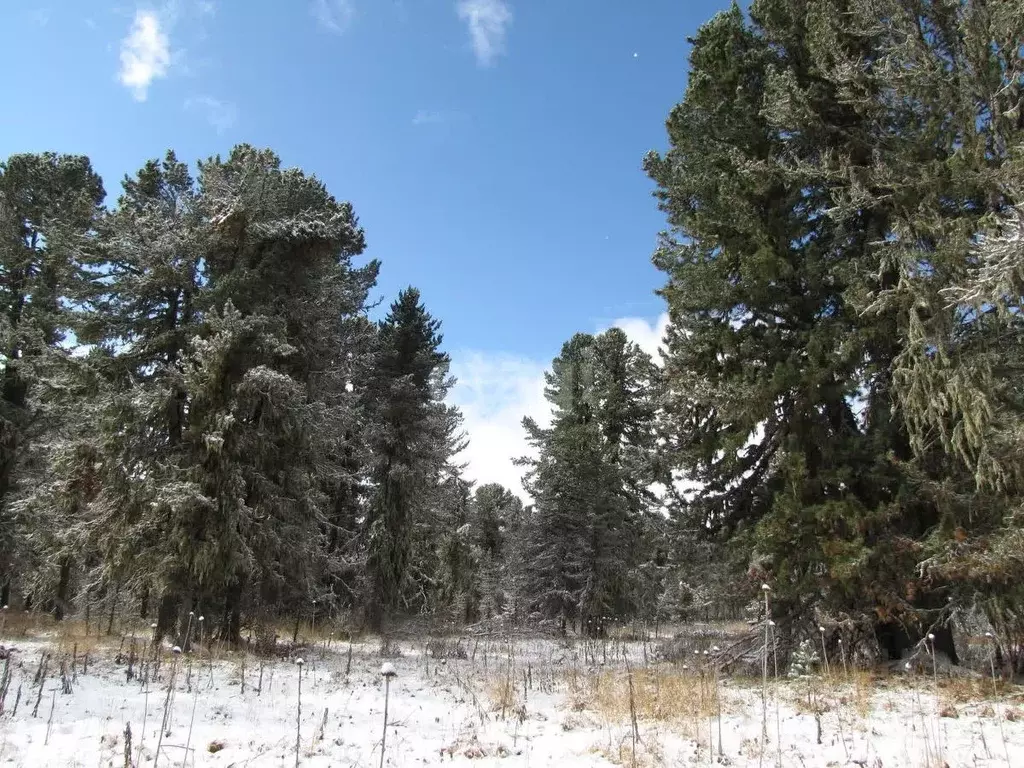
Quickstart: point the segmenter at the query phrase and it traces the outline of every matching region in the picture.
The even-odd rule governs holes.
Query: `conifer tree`
[[[314,599],[335,605],[334,592],[351,589],[352,527],[362,502],[359,490],[369,462],[360,432],[367,419],[361,394],[369,385],[373,332],[365,318],[367,295],[375,283],[379,265],[375,260],[356,268],[352,262],[365,248],[365,237],[350,203],[336,201],[319,179],[295,169],[282,169],[280,159],[272,152],[240,144],[224,161],[217,157],[200,164],[200,186],[213,235],[208,257],[209,299],[214,306],[227,299],[242,313],[278,318],[284,323],[284,337],[293,350],[277,369],[300,383],[316,421],[304,422],[314,431],[305,437],[315,446],[298,454],[316,479],[317,515],[322,532],[309,535],[309,550],[318,562],[317,575],[291,579],[271,590],[277,600],[310,607]],[[275,456],[282,467],[291,467],[293,458],[285,452]],[[323,547],[311,544],[324,536]]]
[[[998,158],[981,159],[984,145],[1002,140],[975,120],[978,114],[995,114],[996,103],[978,107],[997,90],[1009,50],[1002,41],[1010,4],[886,2],[876,3],[762,0],[751,5],[749,23],[737,7],[704,25],[694,42],[688,91],[669,119],[670,152],[647,160],[672,228],[654,260],[670,277],[663,293],[669,305],[667,434],[674,463],[702,487],[693,501],[676,510],[696,528],[727,538],[750,566],[754,582],[772,581],[781,611],[803,616],[815,609],[842,611],[866,620],[943,622],[947,604],[943,581],[918,577],[926,541],[945,516],[937,495],[922,492],[948,465],[934,450],[915,457],[904,415],[896,408],[893,377],[906,335],[907,285],[947,281],[949,265],[964,262],[965,244],[985,209],[997,198]]]
[[[452,452],[453,423],[459,415],[442,403],[452,383],[448,376],[449,358],[441,349],[440,322],[432,317],[421,304],[419,291],[410,287],[401,292],[379,325],[372,382],[367,387],[366,398],[372,409],[373,432],[367,438],[372,448],[372,463],[369,474],[373,489],[364,526],[366,557],[365,609],[369,627],[380,630],[386,614],[403,606],[401,598],[408,584],[414,530],[428,508],[423,503],[428,501]]]
[[[47,153],[14,155],[0,165],[0,363],[2,367],[2,391],[0,395],[0,602],[6,604],[16,562],[29,566],[27,546],[18,533],[31,533],[37,523],[27,518],[19,497],[31,488],[17,488],[20,473],[39,477],[41,456],[30,456],[32,442],[54,429],[54,421],[45,417],[47,408],[37,397],[43,393],[45,380],[50,383],[64,353],[59,349],[75,326],[67,300],[78,295],[83,280],[82,265],[78,255],[91,236],[105,194],[101,180],[86,157]]]
[[[243,610],[265,623],[279,606],[307,606],[327,581],[328,493],[339,477],[339,445],[356,419],[349,406],[350,357],[377,264],[354,270],[350,260],[364,245],[350,205],[336,202],[317,179],[282,168],[274,154],[240,145],[224,162],[217,157],[201,164],[198,185],[170,152],[162,163],[149,162],[134,179],[126,179],[119,207],[104,220],[95,257],[97,280],[89,333],[109,350],[112,389],[102,422],[109,475],[89,513],[106,579],[128,584],[137,595],[159,595],[158,631],[184,631],[189,611],[200,602],[225,637],[236,640]]]
[[[563,632],[572,621],[585,631],[597,634],[605,632],[607,620],[631,616],[639,603],[640,581],[636,570],[644,556],[641,550],[643,521],[653,501],[646,487],[653,481],[655,367],[648,356],[627,340],[621,330],[613,329],[597,337],[579,333],[566,343],[547,376],[546,395],[555,412],[551,428],[542,429],[530,418],[523,423],[538,454],[527,476],[527,488],[537,503],[527,525],[522,590],[540,616],[556,620]]]

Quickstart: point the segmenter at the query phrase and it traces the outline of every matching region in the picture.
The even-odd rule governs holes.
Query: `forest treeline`
[[[273,152],[243,146],[198,164],[197,177],[171,153],[124,180],[117,202],[106,208],[103,184],[83,156],[13,155],[0,169],[0,332],[4,357],[0,447],[0,572],[4,602],[17,598],[59,616],[97,605],[155,616],[161,633],[175,633],[196,608],[229,640],[247,626],[268,633],[278,620],[342,615],[379,630],[389,617],[424,614],[460,625],[491,620],[600,633],[617,623],[756,613],[764,583],[782,636],[820,631],[870,654],[898,628],[907,638],[952,627],[993,633],[1013,664],[1024,643],[1024,400],[1021,388],[1024,233],[1024,8],[1010,0],[756,0],[746,13],[736,6],[705,23],[691,41],[687,91],[667,120],[668,148],[643,160],[668,224],[654,256],[670,318],[661,360],[654,360],[617,329],[570,338],[546,374],[551,425],[523,422],[535,452],[521,461],[530,505],[497,485],[472,486],[458,465],[462,416],[445,401],[452,383],[439,325],[413,287],[401,292],[381,321],[370,320],[378,263],[356,264],[365,240],[351,205],[337,201],[315,177],[282,166]]]

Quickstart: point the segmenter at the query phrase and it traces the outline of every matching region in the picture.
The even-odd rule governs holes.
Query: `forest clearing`
[[[51,11],[0,10],[13,34],[0,49],[11,115],[0,130],[0,766],[406,766],[443,763],[538,766],[713,764],[767,768],[1024,766],[1024,38],[1022,0],[777,0],[619,3],[458,0],[430,3],[311,0],[293,3],[163,0],[85,17],[81,1],[49,0]]]
[[[927,667],[908,675],[856,670],[835,658],[827,671],[819,664],[806,675],[770,668],[766,679],[718,674],[697,631],[680,659],[665,661],[666,647],[679,648],[662,640],[420,636],[382,642],[377,636],[346,640],[326,631],[274,655],[261,656],[212,643],[180,655],[165,647],[155,650],[145,637],[84,635],[78,622],[60,628],[61,634],[34,631],[2,641],[6,656],[0,720],[0,765],[39,766],[399,766],[447,764],[529,766],[645,766],[695,764],[791,766],[1012,766],[1024,745],[1024,695],[976,673],[932,676]],[[381,759],[387,681],[387,734]]]

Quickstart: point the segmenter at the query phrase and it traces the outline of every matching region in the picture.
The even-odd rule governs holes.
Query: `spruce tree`
[[[556,620],[563,632],[572,621],[585,631],[596,634],[605,632],[608,620],[633,616],[641,601],[642,586],[637,569],[644,556],[642,530],[654,499],[646,488],[654,480],[652,458],[655,446],[655,368],[649,357],[628,341],[621,331],[615,328],[597,337],[577,333],[563,348],[547,376],[546,394],[554,413],[552,426],[544,430],[529,418],[523,424],[539,455],[530,464],[525,486],[537,502],[526,527],[522,588],[534,611],[544,618]]]
[[[449,358],[441,349],[440,322],[432,317],[421,304],[419,291],[410,287],[401,292],[378,327],[373,376],[364,396],[372,411],[372,429],[367,437],[373,454],[369,477],[373,488],[364,525],[366,560],[365,602],[366,618],[371,628],[380,630],[386,614],[402,607],[403,590],[407,589],[414,530],[428,510],[431,489],[435,488],[444,466],[452,454],[453,421],[458,415],[442,403],[452,383],[448,376]]]

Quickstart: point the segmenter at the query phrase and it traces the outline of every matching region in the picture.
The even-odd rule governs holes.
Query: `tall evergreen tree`
[[[582,619],[584,596],[592,553],[589,521],[600,479],[597,424],[593,421],[593,372],[590,351],[591,337],[578,333],[565,345],[546,376],[547,384],[545,395],[555,411],[552,426],[543,430],[530,418],[523,419],[523,425],[538,454],[524,479],[524,486],[537,502],[530,523],[524,568],[523,590],[535,611],[545,618],[556,619],[564,633],[569,623]]]
[[[320,497],[322,534],[328,551],[312,548],[321,557],[318,577],[312,582],[293,582],[281,597],[310,607],[314,599],[336,605],[335,591],[348,592],[353,588],[353,529],[364,502],[360,489],[369,459],[363,433],[369,419],[363,394],[370,385],[374,332],[365,317],[368,296],[380,269],[376,260],[357,268],[352,261],[365,249],[365,237],[350,203],[335,200],[320,180],[295,169],[282,169],[280,159],[272,152],[240,144],[227,159],[214,158],[201,164],[200,188],[214,235],[208,258],[211,302],[215,305],[228,298],[240,311],[282,319],[287,342],[294,350],[279,369],[303,385],[310,407],[317,414],[316,447],[309,456]],[[288,467],[290,458],[281,454],[277,460]]]
[[[590,633],[603,633],[607,620],[629,617],[637,608],[643,520],[653,501],[646,487],[654,479],[651,459],[654,447],[654,364],[618,328],[596,337],[579,333],[566,343],[547,376],[546,395],[554,411],[552,427],[543,430],[531,418],[523,421],[531,442],[539,450],[527,476],[527,487],[537,504],[527,525],[523,591],[541,617],[557,619],[563,631],[571,620]]]
[[[432,317],[421,304],[419,291],[411,287],[402,291],[379,326],[373,379],[364,395],[373,407],[372,434],[368,436],[372,449],[372,464],[369,475],[373,488],[364,528],[366,547],[366,617],[370,627],[380,630],[386,613],[402,607],[401,600],[409,575],[413,531],[425,510],[422,505],[451,454],[452,417],[458,415],[442,403],[452,383],[448,376],[449,358],[441,349],[440,322]]]
[[[519,573],[521,564],[516,560],[517,546],[508,538],[514,535],[522,523],[523,505],[521,500],[498,483],[490,483],[477,487],[473,493],[469,494],[469,484],[460,480],[464,493],[460,504],[451,505],[456,514],[444,515],[444,527],[438,532],[443,543],[443,572],[441,576],[442,592],[441,604],[452,607],[452,619],[465,622],[503,618],[515,594],[514,582]]]
[[[1024,31],[1024,12],[1011,2],[881,3],[880,7],[893,23],[883,26],[865,12],[857,20],[858,26],[878,31],[883,53],[878,70],[846,76],[852,92],[866,81],[897,82],[906,101],[885,113],[876,107],[880,152],[868,178],[877,190],[858,204],[880,206],[896,191],[902,204],[895,214],[892,231],[881,251],[896,280],[870,299],[869,311],[896,312],[902,344],[893,366],[893,389],[901,414],[907,421],[917,461],[917,494],[935,505],[941,516],[920,544],[920,573],[926,582],[945,585],[954,604],[981,606],[1005,650],[1019,646],[1024,630],[1019,611],[1021,498],[1018,434],[1021,408],[1016,375],[1021,337],[1019,267],[1020,261],[1021,149],[1024,145],[1024,54],[1018,44]],[[896,134],[919,149],[915,154],[901,153]],[[1013,664],[1024,670],[1024,657],[1017,651]],[[853,205],[848,194],[839,203]]]
[[[28,446],[34,431],[51,427],[33,418],[39,404],[33,403],[31,389],[74,324],[67,301],[77,295],[82,281],[82,264],[76,256],[92,233],[105,193],[101,181],[86,157],[46,153],[14,155],[0,165],[0,364],[2,368],[2,391],[0,395],[0,591],[0,602],[7,603],[10,579],[19,553],[25,555],[25,547],[16,540],[19,522],[16,518],[13,492],[20,466],[28,459]]]
[[[124,184],[125,194],[103,224],[96,254],[96,292],[91,333],[110,350],[113,388],[103,421],[109,477],[91,510],[90,525],[97,535],[106,579],[128,583],[140,594],[159,594],[159,631],[184,631],[189,611],[198,603],[217,614],[223,636],[237,640],[242,611],[251,611],[262,624],[279,605],[308,605],[327,580],[326,546],[330,493],[337,485],[344,436],[355,420],[350,403],[350,357],[377,264],[355,270],[350,261],[364,245],[350,205],[336,202],[317,179],[281,167],[275,154],[240,145],[226,160],[215,158],[201,164],[198,185],[171,152],[162,163],[151,162]]]
[[[666,424],[676,465],[703,487],[692,504],[682,504],[677,513],[737,544],[758,578],[772,580],[784,611],[796,616],[817,609],[844,611],[868,619],[942,621],[946,604],[942,583],[916,577],[924,541],[943,516],[934,496],[921,495],[920,474],[935,472],[936,464],[916,463],[907,427],[893,400],[893,370],[905,333],[898,299],[882,302],[905,278],[891,254],[908,252],[910,240],[964,253],[953,234],[974,231],[981,176],[956,172],[968,155],[959,146],[966,122],[948,119],[949,93],[933,99],[913,84],[918,63],[937,87],[939,68],[979,65],[968,61],[1002,34],[980,33],[970,55],[958,48],[957,17],[982,15],[981,4],[761,0],[752,4],[749,24],[736,7],[703,27],[694,42],[687,95],[668,120],[671,150],[646,161],[673,229],[654,259],[670,278],[663,292],[670,308],[667,366],[672,395]],[[941,262],[917,260],[915,269],[939,270]]]

